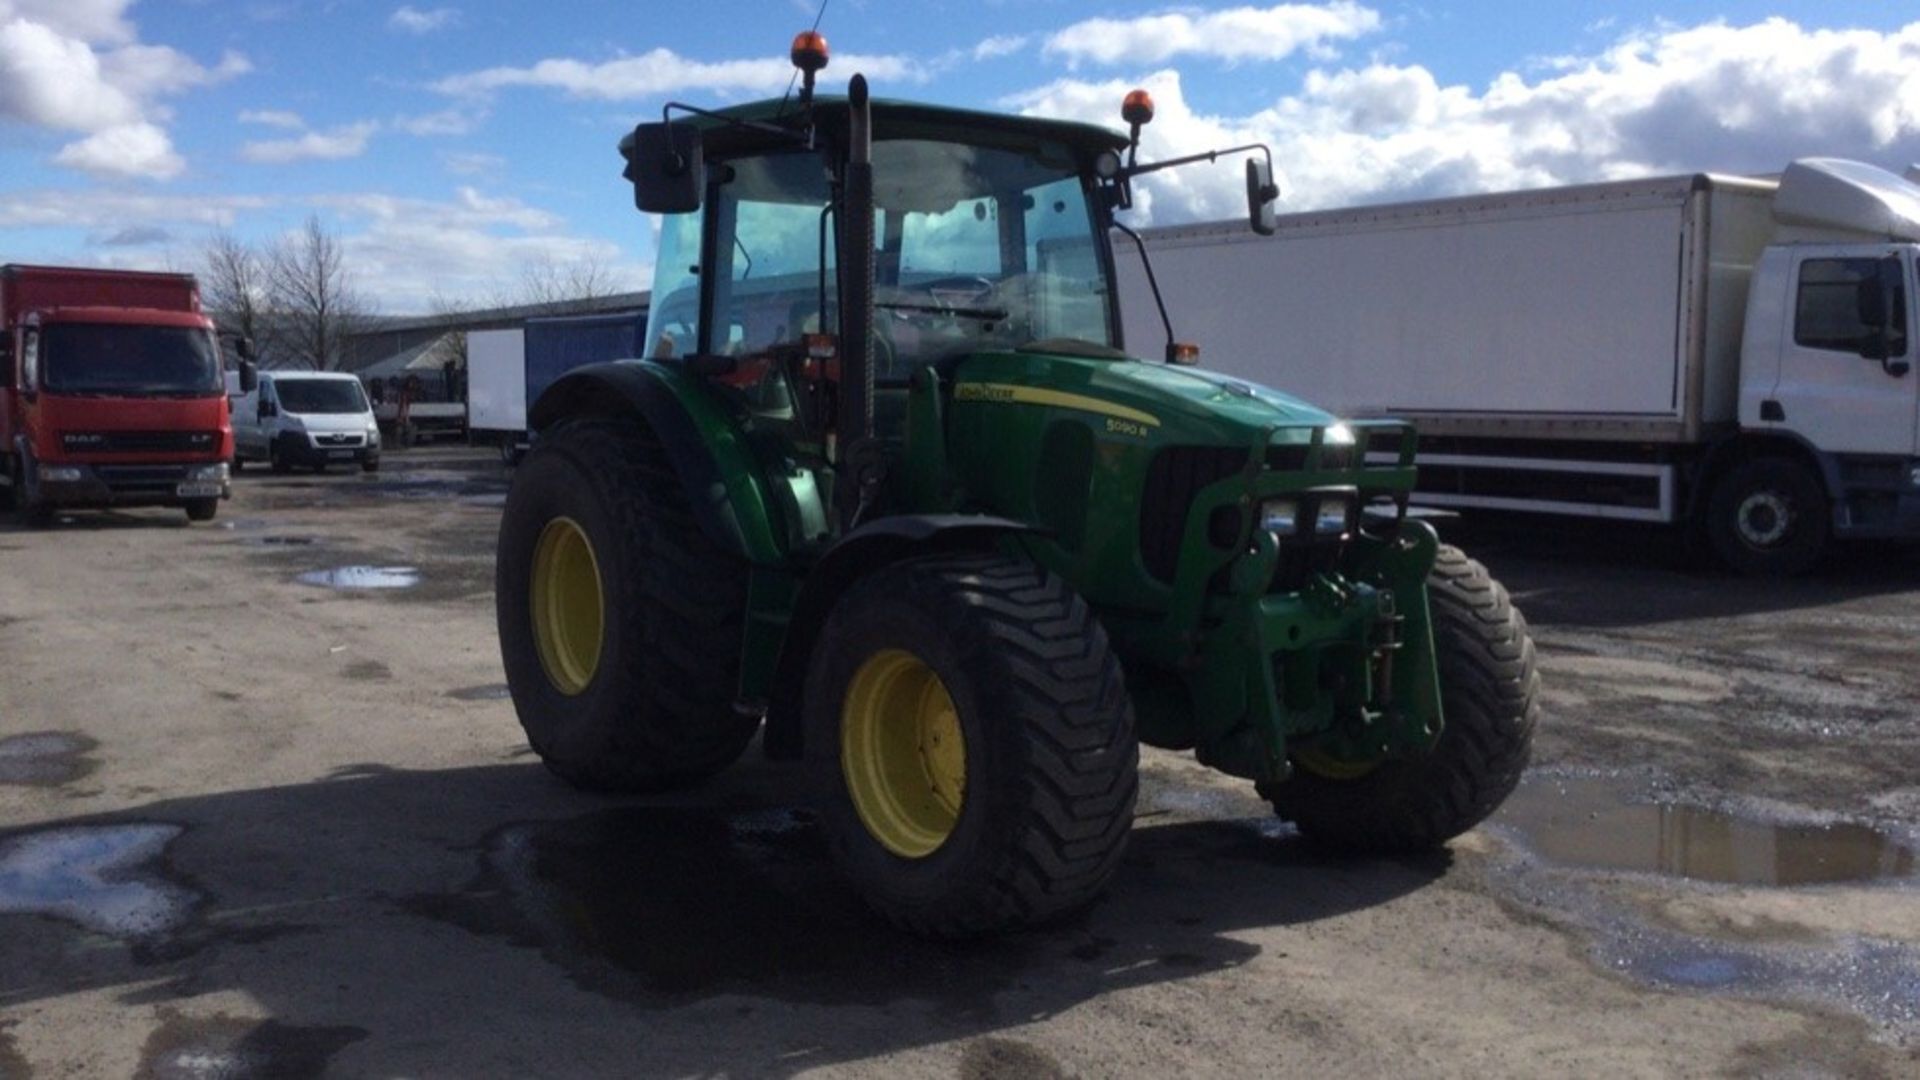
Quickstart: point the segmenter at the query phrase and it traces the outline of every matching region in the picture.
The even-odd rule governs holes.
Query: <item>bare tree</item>
[[[198,276],[205,303],[221,329],[252,339],[265,355],[271,328],[267,310],[267,274],[261,255],[229,232],[220,230],[210,236],[201,255]]]
[[[621,292],[621,284],[612,268],[598,256],[587,255],[564,264],[557,263],[545,254],[522,265],[520,280],[514,288],[498,298],[498,306],[537,305],[550,315],[583,310],[589,306],[588,302]]]
[[[337,370],[344,358],[346,339],[364,317],[365,309],[346,269],[340,240],[323,226],[317,216],[310,216],[299,233],[272,246],[266,260],[267,293],[276,329],[273,342],[281,359],[317,370]]]
[[[453,359],[462,370],[467,366],[468,348],[468,331],[452,321],[473,311],[471,306],[436,292],[430,300],[430,311],[432,315],[449,321],[451,326],[434,345],[438,360]]]

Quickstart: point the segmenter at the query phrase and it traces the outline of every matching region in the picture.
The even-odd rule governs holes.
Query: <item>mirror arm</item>
[[[1132,229],[1117,220],[1111,220],[1111,225],[1133,240],[1139,251],[1144,271],[1161,320],[1166,337],[1166,352],[1170,362],[1172,356],[1175,340],[1170,318],[1155,276],[1143,239]]]
[[[1271,149],[1265,143],[1255,143],[1204,152],[1173,159],[1141,165],[1130,164],[1120,173],[1120,177],[1127,180],[1164,169],[1204,161],[1213,162],[1222,156],[1238,153],[1260,151],[1265,157],[1270,171],[1272,167]]]

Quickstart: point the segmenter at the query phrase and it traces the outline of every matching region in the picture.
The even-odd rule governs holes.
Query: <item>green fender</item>
[[[637,416],[660,442],[684,488],[699,525],[710,541],[751,563],[761,565],[784,563],[787,549],[786,530],[768,484],[737,424],[698,379],[670,365],[647,360],[619,360],[576,368],[546,388],[528,414],[529,429],[537,432],[568,419]]]

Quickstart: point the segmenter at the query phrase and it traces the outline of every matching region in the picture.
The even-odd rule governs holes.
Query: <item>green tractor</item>
[[[1109,236],[1139,174],[1216,155],[1143,165],[1136,146],[1152,105],[1138,92],[1125,103],[1131,136],[1088,125],[872,99],[857,74],[844,98],[813,94],[825,42],[802,34],[793,51],[805,81],[795,97],[713,111],[672,104],[621,143],[639,209],[662,214],[645,357],[578,369],[554,384],[530,410],[537,444],[515,476],[498,538],[498,627],[512,698],[532,747],[555,774],[585,789],[643,791],[696,781],[733,763],[758,732],[769,758],[802,762],[817,783],[820,823],[836,861],[880,914],[915,932],[954,937],[1040,922],[1087,905],[1116,872],[1134,818],[1139,743],[1192,752],[1206,765],[1248,780],[1311,840],[1340,851],[1402,852],[1436,847],[1491,814],[1520,778],[1537,718],[1534,646],[1503,588],[1408,510],[1415,436],[1400,422],[1344,422],[1273,390],[1199,370],[1187,345],[1149,362],[1122,351]],[[1274,191],[1263,147],[1245,147],[1252,227],[1270,228]]]

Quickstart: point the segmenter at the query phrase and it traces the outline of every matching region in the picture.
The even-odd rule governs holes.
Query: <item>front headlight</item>
[[[1336,536],[1350,532],[1352,519],[1353,501],[1342,497],[1328,497],[1321,500],[1317,509],[1315,524],[1315,534],[1321,536]]]
[[[229,467],[226,462],[190,467],[187,471],[186,480],[190,482],[225,482],[229,480]]]
[[[1297,500],[1288,498],[1269,500],[1261,504],[1260,525],[1263,530],[1282,537],[1294,535],[1298,528],[1299,508]]]
[[[38,471],[40,480],[44,482],[77,482],[83,479],[84,471],[81,467],[73,466],[54,466],[42,465]]]
[[[369,447],[378,447],[380,444],[380,432],[377,424],[369,423],[366,429],[366,442]]]

